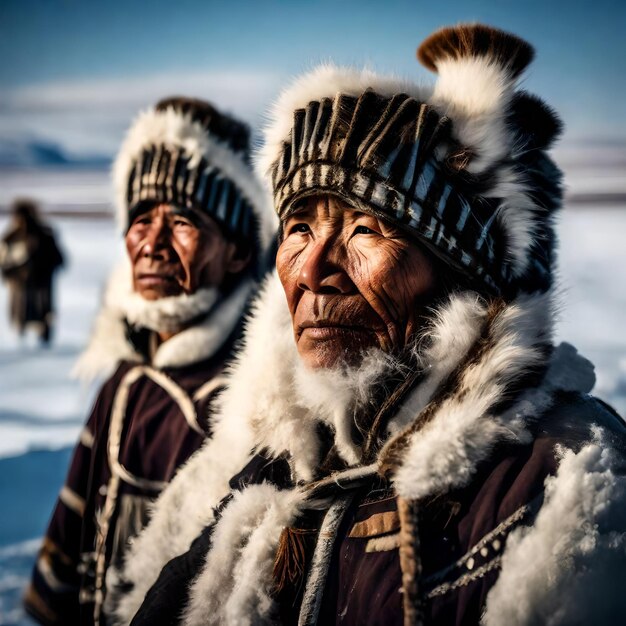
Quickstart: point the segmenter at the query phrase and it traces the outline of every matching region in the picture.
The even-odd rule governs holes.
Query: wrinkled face
[[[421,326],[420,315],[434,288],[434,273],[432,264],[416,242],[396,227],[380,219],[358,211],[334,196],[317,196],[309,199],[283,223],[283,240],[278,250],[276,265],[287,299],[299,354],[306,365],[313,368],[332,367],[340,361],[356,363],[363,351],[371,347],[378,347],[387,352],[398,352]]]
[[[217,224],[209,217],[201,213],[167,204],[158,204],[139,214],[133,221],[125,237],[126,248],[132,265],[134,290],[144,298],[150,300],[183,294],[191,294],[201,287],[220,286],[228,272],[236,273],[242,269],[241,260],[236,258],[236,245],[225,238]]]

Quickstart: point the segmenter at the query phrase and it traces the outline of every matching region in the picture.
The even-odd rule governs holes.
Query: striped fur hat
[[[155,106],[139,114],[129,130],[113,166],[118,222],[124,233],[130,225],[135,207],[145,201],[171,203],[205,212],[217,221],[230,236],[248,241],[259,241],[265,246],[274,230],[274,217],[268,207],[267,195],[257,180],[250,164],[249,147],[249,129],[247,125],[216,110],[210,103],[190,98],[176,97],[162,100]]]
[[[560,172],[545,152],[561,129],[556,115],[538,99],[516,89],[517,79],[533,57],[533,48],[515,36],[483,25],[463,25],[434,32],[418,50],[419,61],[439,74],[433,89],[367,72],[324,65],[299,79],[279,97],[265,132],[265,145],[259,157],[259,169],[271,182],[276,212],[284,220],[303,197],[323,193],[335,194],[357,208],[396,223],[486,291],[503,295],[546,290],[551,285],[554,248],[553,214],[561,204]]]

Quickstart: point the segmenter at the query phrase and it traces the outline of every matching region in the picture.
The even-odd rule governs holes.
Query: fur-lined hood
[[[388,426],[387,442],[372,465],[347,470],[347,477],[379,471],[388,475],[400,497],[415,500],[469,484],[479,463],[502,441],[526,443],[532,439],[530,428],[554,404],[557,391],[590,392],[595,382],[593,366],[566,343],[552,350],[553,307],[551,295],[524,295],[508,305],[490,306],[472,292],[455,295],[440,310],[423,342],[428,342],[419,362],[425,376],[406,398]],[[255,304],[247,329],[243,348],[229,373],[229,387],[222,397],[213,437],[180,471],[158,501],[151,523],[131,547],[121,578],[134,584],[132,591],[123,598],[116,612],[120,623],[128,624],[166,561],[187,550],[191,542],[213,518],[215,505],[229,492],[228,480],[251,459],[251,450],[265,448],[275,455],[289,452],[295,482],[308,482],[315,478],[319,451],[316,424],[320,418],[331,424],[339,454],[351,465],[359,453],[348,436],[351,417],[341,399],[306,403],[303,398],[319,397],[321,388],[302,389],[301,372],[284,293],[276,274],[269,278]],[[299,489],[283,495],[268,484],[244,490],[227,508],[216,530],[214,550],[193,588],[185,624],[215,623],[216,616],[233,624],[269,601],[269,590],[263,588],[258,572],[265,572],[272,560],[280,530],[294,520],[305,500]],[[599,472],[597,480],[601,482],[610,462],[608,457],[597,458],[601,435],[578,455],[562,450],[564,461],[572,456]],[[257,546],[237,563],[230,550],[251,538],[242,535],[258,526],[265,528],[263,551]],[[541,383],[518,394],[514,402],[503,403],[508,387],[533,372],[545,371]],[[240,523],[235,537],[227,519],[250,517],[250,525]],[[560,471],[554,481],[567,481]],[[211,598],[220,598],[221,607],[215,606]],[[504,582],[514,577],[513,572],[503,577]],[[111,573],[110,586],[119,573]]]
[[[127,324],[157,330],[173,330],[182,323],[207,315],[200,322],[175,335],[158,347],[151,364],[158,369],[184,367],[208,358],[223,345],[243,316],[246,304],[253,292],[254,284],[250,279],[244,280],[227,298],[220,300],[218,289],[203,289],[192,295],[167,298],[148,303],[133,291],[130,264],[126,258],[111,272],[104,295],[102,307],[95,320],[89,343],[72,370],[72,376],[86,382],[108,377],[121,361],[142,362],[145,358],[137,352],[127,337]]]
[[[189,159],[188,168],[195,169],[203,162],[210,168],[217,168],[223,177],[233,183],[247,203],[251,206],[258,223],[258,235],[262,250],[266,250],[271,244],[278,224],[266,189],[254,175],[248,162],[247,150],[233,150],[226,140],[204,128],[200,122],[193,120],[191,114],[182,113],[172,106],[160,110],[151,107],[139,113],[128,131],[112,167],[112,175],[115,192],[116,218],[120,231],[125,232],[128,228],[128,214],[127,197],[129,180],[143,152],[158,146],[165,146],[169,149],[183,150]]]

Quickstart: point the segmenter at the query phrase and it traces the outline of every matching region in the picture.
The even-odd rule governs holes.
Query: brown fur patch
[[[468,24],[443,28],[437,31],[427,38],[418,48],[417,57],[421,64],[433,72],[437,72],[437,65],[439,61],[446,59],[458,59],[466,57],[485,57],[490,58],[509,70],[512,78],[517,77],[530,63],[534,56],[534,50],[531,45],[514,35],[495,28],[480,24]]]
[[[281,533],[273,567],[273,574],[274,586],[273,593],[277,595],[297,584],[304,574],[316,534],[315,529],[302,529],[287,527]]]

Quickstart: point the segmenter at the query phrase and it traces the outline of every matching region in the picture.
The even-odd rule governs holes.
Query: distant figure
[[[35,203],[30,200],[18,200],[13,204],[12,219],[9,229],[0,242],[0,270],[9,290],[10,319],[22,336],[28,324],[35,325],[42,343],[46,345],[50,343],[54,314],[53,281],[54,273],[63,265],[64,260],[51,229],[42,221]]]

